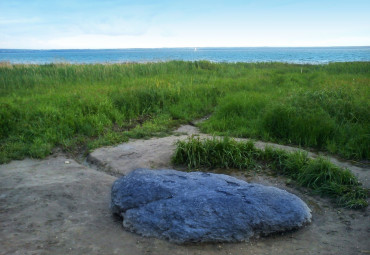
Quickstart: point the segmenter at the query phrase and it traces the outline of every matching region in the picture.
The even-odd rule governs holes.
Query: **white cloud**
[[[0,18],[0,25],[4,25],[19,24],[28,24],[40,22],[40,19],[38,18],[28,18],[14,19],[4,18]]]
[[[111,18],[107,18],[94,21],[81,22],[77,26],[80,30],[80,34],[90,34],[111,35],[115,36],[120,35],[127,35],[138,36],[144,34],[149,28],[149,23],[142,20],[117,17],[113,17]]]
[[[41,1],[27,1],[28,5],[22,5],[12,8],[13,13],[0,8],[0,48],[54,49],[59,48],[146,48],[169,47],[216,47],[223,46],[227,47],[278,46],[325,46],[370,45],[370,31],[368,27],[368,16],[356,9],[356,14],[345,12],[346,16],[339,9],[337,13],[327,9],[306,11],[310,4],[309,0],[291,5],[292,0],[284,0],[284,6],[277,5],[273,8],[269,5],[264,5],[262,1],[239,1],[244,5],[222,5],[220,1],[216,1],[213,5],[209,5],[210,1],[202,1],[198,4],[188,4],[195,1],[184,2],[168,1],[161,4],[148,4],[152,1],[137,1],[121,0],[99,1],[89,0],[83,1],[65,0],[57,4],[41,5]],[[288,6],[290,11],[284,11]],[[253,2],[245,5],[244,2]],[[19,8],[24,9],[20,13]]]

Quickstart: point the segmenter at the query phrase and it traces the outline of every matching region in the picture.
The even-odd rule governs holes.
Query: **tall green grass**
[[[207,168],[234,168],[244,170],[252,171],[259,166],[267,166],[277,173],[288,177],[296,181],[297,184],[311,189],[316,193],[334,198],[340,206],[357,209],[362,208],[367,206],[367,201],[368,191],[362,188],[356,177],[347,169],[342,169],[323,158],[312,159],[308,158],[307,153],[299,151],[295,152],[289,152],[269,147],[264,150],[259,149],[254,146],[253,142],[237,142],[228,138],[220,139],[215,138],[211,139],[203,139],[191,137],[187,140],[177,142],[176,150],[172,160],[174,164],[181,165],[187,165],[188,169]]]
[[[173,158],[173,163],[178,164],[186,164],[189,169],[202,167],[205,168],[227,168],[246,169],[250,169],[256,166],[256,160],[260,159],[261,152],[255,148],[253,142],[247,142],[239,143],[226,137],[222,140],[216,138],[203,140],[191,137],[186,141],[178,141],[176,151]]]
[[[269,72],[257,79],[252,80],[247,88],[226,95],[220,99],[211,118],[201,125],[202,132],[239,137],[249,137],[286,144],[293,144],[304,147],[309,147],[327,151],[334,154],[338,154],[345,158],[354,159],[370,159],[370,69],[365,70],[364,65],[370,67],[367,63],[358,65],[358,69],[353,68],[358,64],[345,64],[332,64],[325,66],[302,67],[307,72],[302,74],[289,70],[278,70]]]
[[[67,151],[77,152],[86,151],[104,145],[119,143],[131,137],[139,138],[166,134],[175,126],[211,113],[212,117],[200,126],[204,132],[244,137],[249,137],[322,149],[351,159],[369,159],[370,109],[369,104],[370,62],[337,63],[326,65],[298,65],[278,63],[212,63],[204,61],[194,62],[171,61],[162,63],[148,63],[75,65],[69,64],[23,65],[0,64],[0,163],[27,157],[41,158],[51,153],[54,148],[59,147]]]

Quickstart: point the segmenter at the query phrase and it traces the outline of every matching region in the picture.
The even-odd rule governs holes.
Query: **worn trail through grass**
[[[241,154],[238,161],[238,155],[226,147],[235,145],[228,142],[224,145],[219,143],[223,138],[200,133],[197,128],[189,125],[185,125],[174,131],[174,135],[161,138],[152,138],[148,140],[136,139],[120,145],[112,147],[106,147],[98,149],[89,154],[87,160],[91,165],[114,175],[124,175],[137,168],[177,168],[185,165],[191,170],[196,169],[206,171],[213,168],[239,168],[241,173],[255,172],[260,166],[258,162],[261,158],[260,152],[270,150],[269,161],[273,164],[274,156],[284,157],[289,159],[289,155],[293,155],[292,160],[297,153],[306,162],[311,162],[310,166],[314,166],[318,161],[321,168],[323,165],[323,173],[349,171],[354,174],[351,184],[353,188],[361,192],[358,202],[349,196],[346,201],[339,201],[341,196],[332,195],[332,197],[337,197],[338,202],[344,206],[356,208],[365,206],[367,196],[366,189],[370,188],[369,175],[369,167],[356,166],[347,161],[340,161],[333,157],[323,157],[317,153],[309,152],[299,148],[270,143],[255,140],[254,145],[248,144],[251,140],[247,139],[231,139],[243,144],[242,149],[237,152]],[[214,141],[213,145],[220,147],[217,155],[207,152],[204,147],[199,146],[203,139],[210,141]],[[190,158],[193,158],[198,156],[205,160],[192,163]],[[298,166],[293,164],[292,171],[299,171]],[[356,178],[363,184],[364,190],[358,184]],[[233,160],[226,162],[228,155]],[[171,162],[171,158],[174,154],[175,161]],[[282,167],[287,162],[282,162]],[[348,188],[351,186],[340,186]],[[220,162],[225,158],[224,163]],[[203,154],[198,150],[203,150]],[[271,169],[272,165],[267,166]]]

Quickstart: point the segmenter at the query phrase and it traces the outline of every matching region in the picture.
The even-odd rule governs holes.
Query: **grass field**
[[[241,63],[229,64],[223,63],[171,61],[162,63],[73,65],[68,64],[25,65],[0,64],[0,163],[27,157],[41,158],[51,154],[54,148],[60,148],[66,151],[83,153],[100,146],[118,143],[133,137],[137,138],[166,135],[174,126],[212,113],[211,119],[201,124],[201,131],[213,134],[252,138],[319,149],[350,159],[370,159],[370,62],[336,63],[325,65],[301,65],[278,63]]]

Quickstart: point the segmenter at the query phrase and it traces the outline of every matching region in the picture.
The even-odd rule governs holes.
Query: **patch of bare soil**
[[[96,150],[88,155],[87,162],[92,164],[92,166],[97,166],[102,170],[109,172],[116,175],[124,175],[133,170],[140,167],[149,168],[154,168],[173,167],[170,162],[170,160],[175,148],[175,142],[178,140],[182,140],[187,139],[191,134],[201,138],[210,138],[211,136],[200,133],[196,127],[191,125],[183,125],[174,132],[176,135],[160,138],[153,138],[146,140],[132,140],[126,143],[112,147],[104,147]],[[337,159],[337,158],[325,155],[322,153],[307,152],[309,157],[314,158],[318,157],[320,155],[327,157],[331,162],[343,168],[347,168],[353,172],[366,188],[370,188],[369,170],[369,166],[356,166],[347,161]],[[260,141],[255,141],[255,146],[258,148],[263,149],[267,146],[282,149],[288,151],[304,150],[299,148]],[[234,139],[238,141],[246,141],[251,139],[238,138]]]
[[[245,180],[283,188],[301,197],[309,206],[313,213],[313,220],[311,224],[299,230],[234,244],[212,244],[176,245],[159,239],[142,237],[124,230],[120,220],[113,218],[109,210],[110,190],[111,186],[116,177],[112,176],[125,174],[138,167],[161,168],[174,168],[169,161],[175,147],[174,142],[179,139],[184,139],[190,134],[199,134],[194,126],[184,126],[176,131],[182,135],[144,140],[135,140],[113,147],[107,147],[99,149],[90,154],[87,160],[88,164],[83,165],[63,155],[55,155],[43,160],[31,160],[13,161],[8,164],[0,165],[0,254],[156,254],[205,254],[209,255],[220,254],[370,254],[370,243],[368,239],[370,232],[369,209],[359,211],[337,208],[328,200],[310,194],[307,190],[293,187],[287,184],[287,180],[281,177],[271,176],[268,170],[261,170],[249,174],[231,170],[227,171],[223,170],[215,171],[232,175]],[[346,166],[358,176],[365,186],[369,187],[369,169],[351,165],[350,163],[338,161],[341,166]],[[257,143],[257,146],[265,146],[265,143]],[[297,149],[283,146],[290,150]]]

